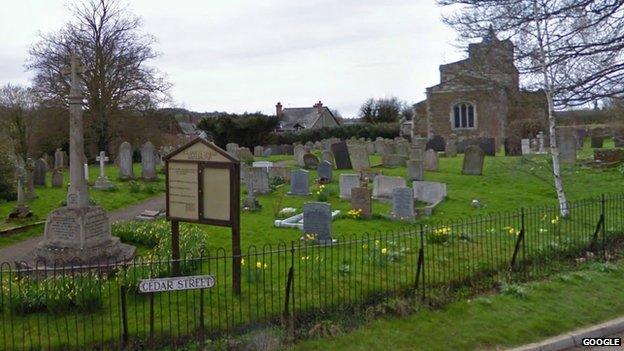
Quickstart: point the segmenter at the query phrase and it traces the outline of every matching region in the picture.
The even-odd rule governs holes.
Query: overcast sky
[[[456,34],[441,22],[441,11],[432,0],[133,0],[127,2],[131,10],[143,19],[145,31],[159,38],[156,49],[162,55],[151,64],[167,74],[174,86],[171,93],[175,104],[196,111],[261,112],[273,114],[278,100],[286,107],[310,106],[319,99],[328,107],[337,109],[346,117],[354,117],[363,101],[370,97],[396,96],[411,103],[423,100],[425,88],[438,83],[438,65],[463,58],[465,52],[455,46]],[[9,83],[28,84],[31,74],[24,69],[28,49],[37,39],[37,33],[59,30],[70,19],[66,0],[21,0],[6,2],[0,15],[0,86]]]

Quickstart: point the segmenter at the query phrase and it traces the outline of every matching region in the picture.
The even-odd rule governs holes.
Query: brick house
[[[441,83],[426,89],[426,99],[414,105],[415,119],[412,129],[413,136],[424,136],[431,138],[436,135],[447,137],[454,133],[460,140],[465,139],[485,137],[495,137],[497,145],[501,145],[505,137],[514,133],[514,121],[526,119],[541,119],[545,123],[547,116],[547,106],[546,97],[543,91],[527,91],[519,88],[519,73],[514,63],[514,46],[510,40],[499,40],[491,29],[480,43],[469,44],[468,51],[469,55],[467,59],[439,66]]]
[[[339,125],[338,119],[334,115],[328,107],[324,106],[320,100],[319,102],[310,107],[283,108],[282,104],[279,101],[276,106],[276,115],[279,119],[279,124],[277,132],[295,132],[307,129],[313,129],[325,127],[334,127]]]

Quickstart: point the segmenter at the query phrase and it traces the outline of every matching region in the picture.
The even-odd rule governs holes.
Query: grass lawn
[[[164,193],[164,175],[159,173],[157,181],[147,182],[137,181],[138,187],[131,182],[118,182],[118,168],[113,165],[108,165],[105,170],[108,177],[117,187],[117,191],[102,191],[90,187],[89,192],[91,198],[102,207],[109,211],[125,207],[142,201],[155,195]],[[51,188],[51,176],[48,171],[46,182],[46,187],[36,187],[35,192],[38,197],[27,203],[35,217],[29,221],[7,222],[6,219],[15,206],[15,201],[0,203],[0,230],[11,228],[35,221],[44,220],[50,211],[60,206],[67,196],[67,188]],[[90,182],[95,182],[100,172],[99,165],[93,165],[89,167]],[[0,237],[0,246],[6,246],[8,242],[13,242],[18,238],[24,238],[24,234],[15,236],[11,234],[12,238],[6,237]],[[140,176],[141,168],[140,164],[134,164],[135,175]],[[69,181],[69,173],[67,169],[64,173],[64,184],[67,185]]]
[[[596,264],[583,271],[558,275],[549,280],[513,287],[498,294],[453,303],[435,311],[425,310],[409,317],[387,319],[370,322],[351,332],[333,338],[308,340],[294,346],[294,350],[463,350],[485,349],[490,350],[522,345],[534,342],[569,331],[621,316],[624,312],[624,290],[620,288],[624,276],[624,266],[621,262],[616,265]]]

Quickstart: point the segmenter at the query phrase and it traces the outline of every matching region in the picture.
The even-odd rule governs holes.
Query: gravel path
[[[109,217],[111,222],[124,221],[128,221],[133,219],[138,215],[145,210],[165,210],[165,197],[163,196],[151,198],[143,202],[124,208],[109,212]],[[43,235],[41,235],[0,249],[0,262],[8,262],[12,263],[32,251],[42,239]]]

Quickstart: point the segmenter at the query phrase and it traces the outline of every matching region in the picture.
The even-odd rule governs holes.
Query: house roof
[[[188,122],[186,122],[178,121],[178,126],[179,124],[180,128],[184,134],[195,134],[197,130],[195,124]]]
[[[338,125],[339,123],[331,111],[326,107],[322,107],[320,114],[317,107],[303,107],[299,108],[283,108],[280,120],[282,123],[282,129],[287,130],[296,129],[297,124],[304,128],[309,128],[313,126],[320,117],[324,116],[328,116],[335,120]]]

